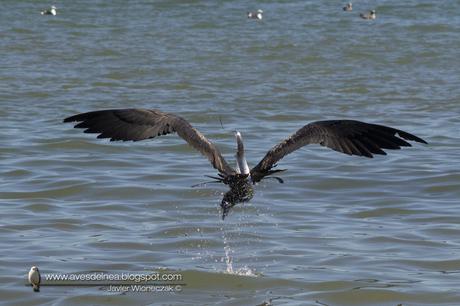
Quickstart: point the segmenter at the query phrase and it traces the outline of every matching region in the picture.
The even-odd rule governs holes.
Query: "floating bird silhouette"
[[[41,278],[40,273],[38,267],[34,266],[32,266],[28,274],[28,279],[29,283],[33,286],[33,290],[36,292],[39,292],[40,290],[40,286]]]
[[[49,9],[41,11],[41,15],[53,15],[53,16],[57,15],[57,9],[54,5]]]
[[[382,149],[398,149],[411,146],[406,140],[427,144],[426,141],[412,134],[391,127],[352,120],[334,120],[318,121],[307,124],[290,136],[269,150],[260,162],[254,167],[250,169],[246,160],[243,141],[241,133],[235,132],[237,147],[235,168],[231,167],[224,158],[216,146],[182,117],[169,113],[165,113],[155,109],[108,109],[78,114],[64,119],[64,122],[79,122],[74,128],[84,128],[86,133],[98,133],[97,138],[108,138],[112,141],[139,141],[176,132],[183,139],[207,158],[218,172],[218,176],[207,176],[218,182],[228,185],[231,189],[225,193],[221,203],[223,220],[235,204],[250,201],[254,194],[253,185],[266,178],[273,178],[283,184],[283,179],[272,175],[286,170],[284,169],[274,169],[279,161],[285,156],[309,144],[319,144],[345,154],[361,156],[372,158],[374,154],[387,155]]]
[[[368,11],[370,12],[365,14],[363,13],[361,13],[360,16],[362,19],[372,20],[376,19],[376,14],[375,10],[370,10],[372,11]]]
[[[257,11],[253,12],[247,12],[247,17],[250,19],[255,19],[262,20],[263,18],[263,10],[259,9]]]
[[[352,3],[350,2],[346,4],[347,5],[343,7],[343,10],[346,11],[352,11]]]

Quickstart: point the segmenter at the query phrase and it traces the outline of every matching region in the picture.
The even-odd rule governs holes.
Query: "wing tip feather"
[[[412,134],[399,130],[398,129],[397,134],[402,138],[410,141],[414,141],[425,144],[428,144],[428,142],[423,139],[416,136]]]

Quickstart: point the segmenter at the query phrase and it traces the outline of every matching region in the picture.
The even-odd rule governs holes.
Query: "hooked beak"
[[[221,202],[222,214],[222,219],[223,221],[228,214],[230,210],[230,209],[235,205],[231,203],[224,200]]]

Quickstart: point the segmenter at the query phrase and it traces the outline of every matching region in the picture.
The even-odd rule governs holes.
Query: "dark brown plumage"
[[[259,163],[251,171],[251,177],[254,182],[258,182],[265,176],[269,174],[271,168],[286,155],[308,144],[319,144],[349,155],[357,155],[372,158],[374,154],[387,155],[382,149],[399,149],[402,147],[412,146],[403,139],[414,141],[427,144],[424,140],[406,132],[386,126],[366,123],[353,120],[328,120],[314,122],[306,125],[288,138],[272,148]]]
[[[111,109],[84,113],[66,118],[63,122],[79,122],[74,128],[84,128],[86,133],[99,133],[98,138],[108,138],[112,141],[120,140],[125,141],[137,141],[177,132],[187,143],[207,157],[215,169],[219,170],[219,177],[211,177],[227,185],[231,188],[224,196],[221,205],[223,212],[223,219],[235,204],[248,201],[252,198],[253,190],[250,183],[256,183],[273,174],[285,170],[271,170],[283,157],[308,144],[318,144],[349,155],[364,156],[370,158],[375,154],[386,155],[383,149],[396,149],[411,146],[406,140],[427,143],[422,139],[409,133],[383,125],[371,124],[353,120],[337,120],[319,121],[308,124],[301,128],[291,136],[272,148],[259,163],[248,172],[241,172],[240,167],[233,169],[226,161],[216,146],[184,119],[176,115],[162,112],[157,110],[139,109]],[[238,151],[237,158],[242,165],[246,164],[241,136],[237,132]],[[283,179],[275,178],[282,183]]]
[[[81,122],[74,127],[77,128],[85,128],[85,133],[98,133],[97,138],[108,138],[112,141],[122,140],[123,141],[137,141],[177,132],[180,137],[184,139],[187,143],[207,157],[215,169],[225,176],[234,174],[234,171],[227,163],[216,146],[197,130],[190,125],[186,120],[173,114],[164,113],[158,110],[138,109],[112,109],[84,113],[66,118],[63,122]]]
[[[313,122],[304,126],[291,136],[272,148],[265,156],[250,172],[253,181],[257,182],[269,173],[271,168],[286,155],[308,144],[318,144],[349,155],[356,155],[372,158],[374,154],[387,155],[382,149],[396,149],[411,146],[406,140],[427,143],[422,139],[409,133],[383,125],[371,124],[353,120],[329,120]],[[189,143],[192,147],[199,151],[209,159],[214,168],[218,170],[223,176],[234,175],[235,171],[226,161],[216,146],[184,119],[176,115],[162,112],[158,110],[140,109],[112,109],[84,113],[66,118],[63,122],[79,122],[74,128],[84,128],[86,133],[98,133],[97,138],[108,138],[112,141],[137,141],[177,132],[179,136]]]

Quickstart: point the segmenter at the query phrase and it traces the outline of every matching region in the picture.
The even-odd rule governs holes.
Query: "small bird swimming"
[[[247,17],[251,19],[253,19],[262,20],[263,16],[263,10],[259,9],[255,12],[247,12]]]
[[[352,11],[352,4],[351,2],[347,4],[345,4],[347,5],[343,7],[343,10],[346,11]]]
[[[370,20],[372,20],[376,19],[376,14],[375,10],[371,10],[372,11],[368,11],[370,12],[365,14],[363,13],[361,13],[360,16],[362,19]]]
[[[38,267],[34,266],[32,266],[28,274],[28,280],[29,282],[33,287],[34,292],[39,292],[40,290],[40,286],[41,278]]]
[[[54,5],[49,9],[41,11],[41,15],[53,15],[53,16],[57,15],[57,9]]]
[[[372,158],[374,154],[386,155],[385,149],[393,150],[412,146],[406,140],[427,144],[425,140],[404,131],[382,125],[372,124],[354,120],[329,120],[312,122],[302,127],[293,134],[269,150],[256,166],[249,168],[245,155],[243,140],[240,132],[235,132],[237,147],[235,168],[231,167],[224,158],[217,147],[187,121],[183,118],[174,114],[162,112],[156,109],[133,109],[113,109],[94,111],[75,115],[64,119],[64,122],[79,122],[73,127],[85,129],[84,133],[94,133],[99,134],[96,138],[107,138],[111,141],[138,141],[157,137],[175,132],[191,146],[207,158],[218,172],[217,176],[206,176],[214,179],[213,183],[222,183],[229,186],[230,190],[225,193],[220,205],[222,209],[222,220],[226,217],[232,207],[239,203],[248,202],[253,196],[254,192],[253,185],[264,179],[274,178],[280,183],[285,182],[280,178],[271,175],[285,171],[285,169],[273,169],[283,157],[309,144],[319,144],[345,154],[361,156]]]

